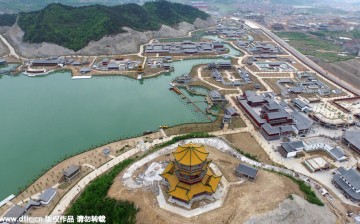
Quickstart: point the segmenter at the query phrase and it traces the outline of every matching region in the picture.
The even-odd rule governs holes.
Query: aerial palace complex
[[[126,133],[118,139],[114,138],[102,145],[93,145],[87,151],[76,154],[53,166],[26,188],[21,188],[0,202],[0,218],[15,217],[16,222],[26,215],[35,217],[77,215],[75,211],[102,212],[102,203],[115,203],[116,213],[133,207],[137,223],[246,223],[261,223],[262,219],[274,223],[282,223],[281,217],[286,217],[285,222],[300,219],[307,223],[360,223],[360,167],[359,163],[360,143],[360,90],[327,71],[292,47],[285,41],[250,17],[244,18],[215,16],[218,24],[190,32],[184,37],[156,38],[140,46],[139,51],[132,54],[91,56],[78,55],[28,59],[12,53],[0,59],[1,83],[14,73],[23,74],[25,78],[50,75],[59,71],[71,72],[68,78],[74,85],[97,84],[89,87],[89,92],[97,91],[108,94],[97,99],[112,102],[110,95],[115,95],[116,104],[127,113],[115,119],[123,121],[116,133]],[[127,131],[140,123],[149,130],[138,130],[137,135],[127,135]],[[93,102],[80,89],[74,92],[82,96],[76,103]],[[101,118],[107,117],[112,105],[100,106]],[[111,92],[125,83],[130,88],[125,92]],[[93,196],[100,199],[91,205],[80,204]],[[98,88],[104,80],[116,86]],[[135,101],[139,108],[133,108],[122,103]],[[72,111],[72,116],[83,117],[78,111]],[[79,139],[89,137],[74,133]],[[147,123],[156,119],[164,123]],[[169,122],[177,116],[179,121]],[[51,77],[42,77],[41,82]],[[148,93],[141,92],[148,87]],[[69,84],[65,89],[74,87]],[[89,109],[89,114],[96,113]]]

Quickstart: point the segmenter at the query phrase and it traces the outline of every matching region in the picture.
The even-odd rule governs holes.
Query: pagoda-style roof
[[[195,196],[202,193],[209,193],[211,194],[216,192],[219,183],[221,179],[221,176],[217,176],[209,169],[207,169],[206,173],[202,181],[194,184],[190,184],[184,183],[179,181],[178,177],[174,174],[175,170],[175,166],[172,161],[165,169],[161,175],[161,176],[167,180],[169,184],[169,188],[167,193],[172,196],[187,202],[191,200]]]
[[[187,166],[195,166],[200,164],[206,161],[207,158],[209,153],[205,150],[204,145],[190,143],[183,145],[179,145],[173,154],[173,157],[174,155],[176,161],[181,164]]]

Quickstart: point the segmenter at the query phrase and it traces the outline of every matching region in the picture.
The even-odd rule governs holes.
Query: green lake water
[[[141,83],[137,80],[130,79],[123,77],[105,77],[82,80],[71,80],[70,73],[54,73],[45,77],[32,78],[21,75],[13,77],[3,75],[0,80],[0,153],[1,170],[0,201],[11,194],[16,194],[19,188],[30,183],[53,164],[63,159],[65,155],[72,155],[96,145],[104,144],[117,139],[139,135],[148,130],[156,130],[161,125],[174,125],[183,123],[208,121],[206,117],[184,101],[176,94],[169,90],[169,84],[176,76],[189,72],[194,65],[216,61],[225,61],[220,59],[214,60],[198,59],[173,62],[175,71],[159,77],[145,80]],[[206,103],[200,102],[196,105],[203,110],[207,107]],[[200,101],[204,97],[194,96]]]

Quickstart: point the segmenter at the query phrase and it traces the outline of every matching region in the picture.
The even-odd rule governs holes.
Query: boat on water
[[[49,73],[49,71],[48,71],[44,68],[39,69],[29,68],[23,73],[26,75],[30,77],[40,76],[45,75]]]
[[[72,76],[71,79],[88,79],[92,78],[92,76]]]
[[[143,135],[147,135],[153,133],[153,131],[149,130],[148,131],[144,131],[143,134]]]
[[[137,79],[137,80],[141,80],[142,78],[142,74],[138,74]]]
[[[172,87],[175,87],[175,84],[172,82],[168,84]]]

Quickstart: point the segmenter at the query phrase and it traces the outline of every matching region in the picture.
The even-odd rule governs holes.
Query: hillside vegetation
[[[0,26],[11,26],[16,22],[17,14],[4,14],[0,15]]]
[[[74,216],[74,217],[82,215],[83,216],[87,215],[90,216],[94,215],[106,217],[106,223],[135,223],[136,216],[137,210],[135,206],[132,202],[126,201],[118,201],[114,199],[107,197],[107,193],[113,183],[114,180],[117,175],[130,164],[135,160],[133,159],[128,159],[118,164],[107,173],[99,177],[89,184],[80,195],[67,211],[66,214],[68,216]],[[75,223],[82,223],[78,222],[75,218]]]
[[[11,12],[30,11],[39,10],[43,8],[52,3],[56,3],[61,2],[62,4],[74,6],[82,6],[96,4],[111,5],[115,5],[129,3],[138,3],[141,1],[139,0],[60,0],[62,1],[56,0],[0,0],[0,9]]]
[[[117,34],[125,31],[121,28],[126,27],[139,31],[143,31],[156,30],[160,29],[162,24],[173,26],[180,22],[184,22],[193,23],[197,18],[206,19],[209,15],[201,11],[190,6],[177,3],[172,3],[165,1],[157,1],[153,2],[148,2],[141,6],[132,3],[128,4],[113,6],[94,5],[90,6],[76,7],[67,6],[60,4],[51,4],[42,10],[33,12],[26,12],[20,13],[18,20],[18,24],[25,33],[22,41],[33,43],[49,42],[57,44],[76,51],[86,46],[92,40],[99,40],[104,36]]]

